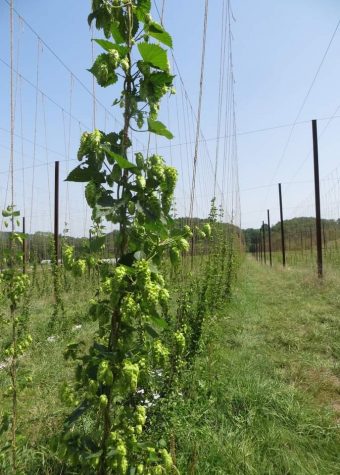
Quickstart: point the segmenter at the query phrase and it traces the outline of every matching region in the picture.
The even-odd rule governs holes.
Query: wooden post
[[[55,182],[54,209],[54,244],[55,258],[56,264],[58,267],[59,263],[59,161],[55,161]]]
[[[269,250],[270,267],[271,265],[272,267],[272,249],[271,234],[271,230],[270,215],[270,211],[268,208],[267,213],[268,232]]]
[[[313,146],[314,170],[315,196],[316,225],[317,254],[317,267],[318,277],[323,277],[322,247],[321,219],[320,192],[319,173],[318,146],[317,127],[317,121],[313,119],[312,124]]]
[[[26,274],[26,270],[27,254],[27,245],[25,235],[26,231],[25,222],[25,217],[23,217],[22,220],[22,232],[24,236],[23,237],[22,245],[23,259],[23,274]]]
[[[286,265],[285,246],[285,239],[284,230],[283,215],[282,196],[282,194],[281,183],[278,184],[279,190],[279,195],[280,211],[281,231],[281,238],[282,258],[282,263],[284,267]]]
[[[264,262],[266,265],[266,247],[265,230],[265,225],[263,220],[262,226],[262,230],[263,246]]]

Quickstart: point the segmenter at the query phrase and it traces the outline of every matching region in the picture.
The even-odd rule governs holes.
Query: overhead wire
[[[340,109],[340,103],[335,110],[332,116],[328,118],[328,122],[318,135],[319,142],[321,140],[332,121],[337,117],[336,115],[337,113]],[[294,174],[292,178],[293,181],[295,177],[296,177],[301,170],[308,159],[311,156],[312,152],[312,148],[311,148],[304,159],[299,166]]]
[[[44,94],[45,98],[49,100],[52,103],[58,108],[61,110],[65,109],[63,107],[63,106],[58,103],[52,98],[42,90],[39,87],[37,88],[36,84],[35,84],[16,70],[13,71],[18,74],[21,79],[23,80],[34,89],[43,94]],[[4,59],[0,58],[0,62],[10,69],[10,66]],[[71,114],[72,119],[77,122],[83,122],[78,118]],[[86,125],[82,123],[82,124],[85,128],[90,129]],[[68,115],[69,115],[69,111],[65,111]]]
[[[66,132],[66,123],[64,114],[64,110],[62,113],[62,120],[64,139],[64,143],[65,155],[67,160],[66,165],[66,171],[68,176],[69,170],[69,166],[71,143],[71,137],[72,123],[69,117],[68,130],[68,135]],[[71,221],[70,217],[69,198],[69,183],[67,180],[66,184],[65,203],[65,228],[67,223],[69,225]],[[71,73],[70,77],[69,100],[69,110],[72,114],[73,100],[73,76]]]
[[[10,128],[11,132],[10,137],[10,165],[11,187],[11,204],[12,212],[14,209],[14,126],[15,128],[14,119],[14,93],[13,89],[14,85],[14,47],[13,43],[14,31],[13,11],[14,5],[13,0],[11,0],[10,3]],[[12,232],[14,232],[14,215],[12,215],[11,224]]]
[[[62,59],[48,44],[39,34],[25,18],[13,7],[13,13],[17,15],[28,29],[32,33],[39,39],[44,48],[49,51],[49,52],[62,66],[68,73],[72,74],[75,80],[95,101],[95,103],[107,111],[108,115],[116,122],[118,122],[113,113],[95,96],[91,90],[74,72]],[[10,7],[10,0],[2,0]],[[142,145],[144,144],[137,138],[135,139]],[[88,127],[85,128],[89,129]],[[6,62],[2,61],[4,63]]]
[[[225,64],[226,44],[226,23],[225,18],[226,0],[223,0],[222,5],[222,13],[221,17],[222,21],[221,28],[220,53],[219,72],[218,95],[217,122],[217,129],[216,136],[219,137],[221,128],[221,118],[223,101],[224,81]],[[219,149],[220,141],[221,140],[217,139],[215,149],[215,167],[214,176],[213,195],[216,199],[216,189],[217,175],[218,165]]]
[[[292,125],[287,139],[273,174],[271,181],[274,180],[283,160],[284,160],[286,153],[292,137],[295,126],[296,125],[312,90],[320,72],[325,61],[332,44],[340,25],[340,19],[337,23],[335,28],[328,43],[320,62],[315,73],[311,83],[305,95],[299,108],[294,121]],[[268,195],[266,199],[267,202]]]
[[[191,222],[193,218],[193,210],[195,194],[196,180],[197,167],[198,153],[198,144],[200,131],[201,117],[202,104],[203,92],[203,87],[205,64],[206,42],[207,32],[208,14],[209,0],[205,0],[204,20],[203,29],[202,48],[200,77],[199,88],[198,113],[197,111],[197,123],[195,145],[194,157],[193,164],[193,171],[191,187],[190,206],[189,215]]]
[[[96,76],[92,75],[92,86],[93,106],[93,129],[96,129],[96,84],[95,77]],[[93,24],[91,24],[91,52],[92,64],[94,63],[94,59],[95,55],[94,50],[94,31]],[[105,110],[104,108],[105,112],[106,114],[106,108]]]
[[[191,113],[197,125],[197,113],[195,112],[184,83],[183,77],[180,70],[173,51],[171,51],[173,63],[176,70],[176,73],[184,92],[185,99],[188,103]],[[215,167],[210,155],[209,149],[206,142],[207,142],[201,128],[200,127],[200,131],[198,143],[203,143],[204,147],[204,151],[207,157],[209,165],[212,171],[212,175],[214,178],[214,173]],[[177,146],[181,147],[183,145],[187,146],[193,143],[185,143],[183,144],[171,144],[171,147]],[[157,11],[159,18],[161,18],[161,14],[156,2],[155,7]],[[219,183],[217,183],[217,187],[221,193],[221,188]],[[170,148],[170,146],[159,146],[159,148]],[[202,155],[201,160],[201,165],[202,163],[203,157]],[[204,186],[206,187],[206,182],[204,182]],[[215,138],[211,140],[217,140]],[[200,183],[200,177],[199,180]]]
[[[42,108],[43,118],[44,127],[45,147],[45,152],[46,162],[48,165],[49,161],[49,154],[47,146],[48,141],[47,138],[47,126],[46,113],[45,106],[44,95],[41,95]],[[48,205],[51,230],[53,226],[52,215],[52,208],[51,197],[50,182],[49,167],[47,164],[46,168],[47,176],[48,199]]]
[[[31,191],[31,200],[30,217],[30,221],[29,225],[30,233],[32,232],[32,217],[34,200],[35,186],[35,174],[36,152],[37,132],[38,110],[39,86],[39,74],[40,58],[40,54],[41,46],[39,38],[37,41],[37,53],[36,76],[36,84],[35,91],[36,91],[35,102],[34,128],[33,151],[33,168],[32,172]]]
[[[226,95],[225,99],[224,124],[224,134],[226,138],[224,141],[223,152],[222,177],[222,189],[220,201],[220,208],[223,212],[227,221],[229,216],[229,220],[231,220],[231,213],[228,206],[229,202],[225,190],[230,188],[230,165],[231,147],[233,136],[231,132],[232,128],[232,122],[231,97],[233,84],[232,83],[233,80],[231,72],[231,57],[230,53],[231,49],[231,42],[229,18],[229,3],[227,3],[226,14],[226,28],[228,32],[226,40],[227,53],[227,72]]]
[[[188,102],[190,110],[196,122],[197,122],[197,116],[191,101],[188,93],[177,61],[176,60],[173,49],[171,50],[171,54],[174,67],[176,69],[177,75],[183,88],[185,98]],[[214,170],[214,165],[212,160],[210,156],[209,150],[207,146],[205,137],[201,128],[200,129],[200,134],[201,140],[198,141],[203,143],[205,147],[205,152],[209,160],[209,164],[212,170]],[[156,2],[155,3],[155,7],[159,18],[161,21],[162,16],[160,11]],[[170,146],[162,146],[161,148],[167,148]],[[212,139],[215,140],[217,139]]]
[[[186,200],[186,196],[185,192],[186,188],[184,184],[184,178],[183,161],[182,146],[180,146],[179,149],[180,160],[181,174],[181,180],[183,188],[184,200],[184,214],[186,217],[186,210],[185,206]],[[181,130],[179,118],[179,112],[177,95],[176,93],[175,98],[176,114],[178,135],[181,142]]]
[[[37,142],[36,145],[37,148],[40,148],[53,154],[57,156],[59,156],[63,158],[67,158],[63,154],[44,145],[42,145]],[[22,139],[25,142],[29,143],[33,145],[34,141],[25,136],[21,133],[20,134],[14,133],[14,137]],[[0,130],[6,133],[10,134],[10,132],[7,128],[0,127]],[[32,157],[34,156],[25,154],[25,156],[29,158],[34,158]],[[4,147],[1,143],[0,146]],[[20,153],[18,152],[17,152],[14,150],[16,153]],[[37,161],[39,161],[38,158]]]
[[[23,109],[22,88],[22,81],[20,77],[19,79],[20,84],[19,87],[19,92],[20,96],[19,100],[20,108],[20,132],[21,138],[20,142],[21,146],[20,153],[21,151],[21,159],[22,167],[24,167],[24,160],[25,152],[24,154],[23,123]],[[26,188],[25,183],[26,183],[24,169],[22,172],[22,185],[23,203],[22,201],[23,216],[26,216],[26,205],[25,192]]]

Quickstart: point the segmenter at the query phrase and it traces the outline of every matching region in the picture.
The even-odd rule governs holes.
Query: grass
[[[313,249],[294,250],[286,249],[286,262],[288,266],[299,268],[315,268],[316,264],[317,256],[316,249],[312,248]],[[340,251],[338,245],[335,247],[334,243],[328,243],[327,248],[323,248],[323,257],[324,267],[328,269],[335,271],[339,268],[340,260]],[[282,264],[282,256],[281,251],[272,251],[272,258],[274,263],[278,264]],[[267,263],[269,260],[269,253],[267,248],[266,255]]]
[[[283,474],[313,474],[335,475],[340,473],[339,445],[340,439],[337,424],[340,418],[339,403],[340,376],[338,363],[340,334],[338,321],[340,300],[338,292],[339,276],[330,275],[321,283],[305,271],[270,269],[250,260],[244,264],[232,301],[206,325],[204,349],[188,382],[185,397],[178,401],[176,410],[177,462],[182,474]]]
[[[339,447],[340,443],[338,424],[340,420],[339,381],[340,328],[338,319],[340,310],[339,274],[328,272],[323,282],[318,281],[310,269],[270,267],[261,265],[250,258],[242,266],[232,299],[205,324],[202,350],[191,373],[186,375],[183,395],[178,398],[168,417],[169,432],[173,435],[177,465],[182,475],[251,475],[336,475],[340,473]],[[48,289],[49,283],[46,277],[39,284],[45,287],[41,295],[35,295],[32,303],[30,329],[33,336],[33,345],[20,363],[22,370],[32,373],[33,385],[25,390],[19,401],[19,429],[38,450],[23,452],[23,463],[35,468],[22,473],[61,473],[55,469],[45,441],[53,434],[59,432],[64,416],[70,410],[60,401],[60,391],[63,381],[73,379],[73,365],[65,363],[63,352],[67,344],[75,339],[89,340],[95,324],[86,318],[87,304],[96,287],[85,279],[73,282],[64,298],[67,314],[55,333],[57,340],[49,342],[48,321],[52,312],[52,298]],[[4,371],[0,371],[0,405],[3,410],[11,401],[2,395],[9,383]],[[80,329],[74,330],[77,324],[83,325]]]

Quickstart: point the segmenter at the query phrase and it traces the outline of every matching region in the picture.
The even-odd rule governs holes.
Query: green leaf
[[[102,148],[105,152],[107,154],[123,169],[129,169],[134,168],[137,166],[126,159],[120,155],[114,152],[113,152],[108,148],[104,146],[102,146]]]
[[[116,44],[104,39],[95,39],[92,41],[94,41],[105,50],[107,51],[116,50],[119,54],[122,58],[123,57],[127,54],[128,50],[128,48],[120,45],[121,44]]]
[[[115,205],[116,201],[117,200],[114,200],[110,194],[106,194],[102,196],[97,200],[98,205],[102,207],[112,207]]]
[[[106,237],[104,236],[99,236],[101,237],[96,237],[91,239],[90,242],[90,248],[91,252],[97,252],[102,248],[105,243]]]
[[[163,27],[161,25],[154,21],[152,21],[149,26],[149,32],[148,30],[149,35],[153,37],[167,46],[171,48],[173,47],[173,43],[172,38],[169,33],[165,31]]]
[[[65,422],[65,426],[69,426],[75,422],[76,422],[78,418],[82,416],[91,406],[91,402],[87,400],[86,400],[80,404],[70,415],[66,420]]]
[[[158,87],[167,86],[171,86],[174,78],[175,76],[165,72],[153,72],[155,73],[151,73],[148,77],[149,81],[153,84],[154,87],[160,86]]]
[[[158,327],[162,329],[166,329],[169,326],[167,322],[162,318],[152,316],[151,319],[153,324],[154,324]]]
[[[124,43],[124,38],[121,33],[119,27],[119,23],[115,21],[111,27],[111,32],[113,39],[114,37],[115,42],[119,44]]]
[[[159,337],[159,333],[150,325],[146,324],[145,327],[146,332],[153,338],[157,338]]]
[[[80,165],[71,171],[65,181],[80,182],[88,182],[92,180],[98,183],[104,183],[105,181],[104,177],[103,176],[99,171],[94,168],[88,167],[83,169],[81,165]]]
[[[148,119],[148,130],[153,133],[163,136],[169,139],[173,139],[173,135],[166,127],[162,122],[153,120],[152,119]]]
[[[149,452],[148,459],[151,462],[157,462],[159,461],[158,456],[156,453],[152,452],[150,454]]]
[[[138,48],[144,62],[148,63],[151,66],[155,68],[166,72],[170,69],[166,50],[156,44],[142,43],[138,44]]]
[[[151,0],[137,0],[136,13],[136,15],[139,21],[144,21],[145,17],[145,15],[149,14],[151,9]]]

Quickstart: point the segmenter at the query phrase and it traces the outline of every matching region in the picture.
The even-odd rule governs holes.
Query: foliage
[[[182,393],[187,373],[191,371],[202,348],[202,337],[205,326],[230,296],[237,268],[238,231],[235,226],[222,224],[222,212],[217,210],[214,199],[208,220],[191,219],[189,223],[172,219],[174,193],[178,172],[166,164],[161,156],[130,152],[132,131],[152,133],[171,139],[173,134],[157,119],[162,96],[174,93],[166,47],[172,47],[172,37],[150,16],[151,0],[93,0],[89,21],[104,32],[105,38],[95,40],[103,50],[89,70],[102,88],[121,82],[123,91],[113,103],[122,109],[123,129],[109,133],[98,130],[82,134],[78,155],[79,164],[66,180],[85,183],[85,197],[92,210],[92,228],[89,240],[83,239],[77,250],[67,235],[62,240],[62,264],[58,262],[55,250],[51,250],[51,270],[37,264],[49,235],[38,235],[32,272],[34,295],[54,309],[50,321],[41,325],[39,346],[63,371],[41,364],[49,374],[48,382],[47,401],[39,394],[43,406],[51,404],[55,412],[49,408],[48,430],[43,429],[38,442],[21,439],[20,464],[28,473],[137,474],[154,475],[178,473],[173,425],[178,398]],[[18,324],[10,291],[15,282],[26,282],[26,276],[16,280],[17,267],[10,264],[4,274],[5,295],[9,303],[15,347],[28,328]],[[119,228],[111,236],[113,260],[105,263],[105,223],[111,223]],[[27,283],[20,298],[23,320],[28,316]],[[17,437],[15,428],[12,435],[13,470],[16,474]],[[16,403],[13,402],[13,419],[3,419],[16,428]],[[10,350],[15,369],[19,360],[17,350]],[[66,344],[64,365],[60,361],[59,349]],[[188,254],[190,239],[192,243],[191,272]],[[41,389],[45,385],[38,379],[34,384]],[[44,440],[54,434],[51,445]],[[50,297],[51,282],[53,286],[53,303]],[[74,311],[74,301],[78,301],[79,309]],[[30,337],[21,346],[26,350]],[[12,248],[8,259],[15,259]],[[55,402],[58,391],[62,401]],[[72,333],[80,329],[79,338]],[[41,312],[47,312],[42,302]]]
[[[4,318],[2,323],[10,327],[11,339],[4,351],[1,360],[5,361],[4,365],[10,379],[10,383],[4,396],[11,398],[11,413],[1,413],[2,418],[0,428],[0,435],[10,430],[10,444],[5,445],[1,455],[5,459],[11,453],[11,462],[7,465],[11,467],[12,474],[17,474],[19,469],[17,458],[18,445],[22,444],[23,440],[18,433],[17,422],[18,412],[17,405],[19,392],[23,390],[31,381],[31,377],[26,374],[21,375],[19,371],[19,358],[23,356],[32,342],[32,338],[27,332],[29,279],[27,275],[22,273],[22,263],[23,257],[22,248],[23,242],[26,236],[22,233],[16,232],[15,227],[19,225],[17,218],[21,215],[13,206],[9,206],[1,213],[6,219],[5,225],[8,226],[9,222],[12,224],[12,231],[10,235],[10,247],[5,255],[4,261],[6,266],[0,275],[0,287],[4,302],[9,308],[9,318]]]
[[[159,390],[169,365],[169,354],[163,334],[167,325],[169,293],[158,267],[168,252],[175,256],[189,247],[185,237],[188,233],[180,233],[174,229],[170,211],[177,175],[176,169],[166,165],[159,155],[144,156],[138,152],[133,163],[128,155],[131,127],[142,129],[145,124],[150,132],[172,138],[171,134],[157,118],[160,99],[173,88],[166,50],[158,44],[150,43],[150,36],[169,46],[171,42],[170,35],[150,17],[151,1],[111,2],[94,0],[89,18],[90,23],[95,20],[97,28],[104,30],[106,40],[96,40],[106,52],[99,55],[90,70],[102,87],[114,84],[123,76],[123,91],[116,102],[123,110],[124,126],[121,131],[107,134],[98,130],[83,134],[78,154],[79,165],[68,175],[68,181],[87,182],[85,195],[92,212],[93,223],[99,227],[103,220],[119,225],[120,229],[117,239],[117,263],[115,267],[100,266],[101,278],[96,298],[92,302],[90,312],[93,319],[98,322],[98,329],[89,348],[83,353],[80,342],[68,345],[66,356],[78,360],[76,387],[65,386],[63,395],[75,409],[65,422],[65,430],[60,452],[76,470],[82,473],[153,474],[170,473],[173,469],[173,462],[166,448],[166,442],[155,442],[150,439],[145,398]],[[74,259],[72,248],[66,248],[64,252],[65,266],[74,271],[85,269],[85,261]],[[101,235],[92,240],[100,247],[104,243]],[[138,49],[140,57],[135,63],[131,62]],[[176,333],[174,339],[178,346],[181,335]],[[89,421],[85,430],[82,424],[84,417]]]
[[[57,261],[58,257],[55,251],[54,245],[54,241],[50,241],[51,268],[52,274],[53,284],[54,298],[54,302],[52,315],[49,323],[50,331],[53,331],[56,327],[62,323],[62,318],[65,314],[65,310],[62,297],[62,277],[63,270],[59,262]]]

